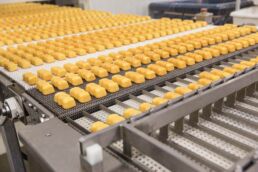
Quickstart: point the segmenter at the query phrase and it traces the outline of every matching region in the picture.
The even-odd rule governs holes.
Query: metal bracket
[[[3,136],[3,140],[7,151],[7,155],[10,166],[12,172],[26,172],[25,167],[23,161],[22,155],[21,153],[16,131],[13,120],[16,118],[22,117],[23,115],[23,111],[21,107],[15,98],[10,98],[5,100],[2,109],[1,107],[0,122],[0,126]]]
[[[10,114],[10,116],[11,114],[10,119],[15,119],[20,118],[24,116],[23,109],[18,102],[16,98],[12,97],[7,99],[4,102],[4,106],[7,106],[9,108]]]

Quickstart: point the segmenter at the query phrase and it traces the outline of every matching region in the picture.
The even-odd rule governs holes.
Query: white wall
[[[93,9],[107,11],[117,14],[121,13],[125,13],[143,15],[148,15],[148,8],[149,4],[153,2],[158,2],[165,1],[167,0],[80,0],[80,3],[85,5],[85,9]]]

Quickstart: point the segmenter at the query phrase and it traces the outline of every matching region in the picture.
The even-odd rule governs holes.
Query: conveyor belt
[[[165,80],[169,80],[169,78],[174,78],[178,76],[182,75],[188,72],[191,72],[199,68],[201,68],[207,65],[218,62],[219,61],[227,58],[241,52],[249,50],[255,48],[255,46],[254,46],[231,54],[220,57],[214,58],[215,59],[205,61],[189,67],[185,70],[176,70],[171,72],[167,75],[162,77],[158,77],[154,80],[148,81],[144,84],[140,86],[134,87],[130,87],[129,89],[124,89],[126,90],[130,90],[133,91],[137,89],[140,89],[145,88],[151,85],[153,85],[162,82],[158,80],[160,79],[164,82]],[[37,97],[38,100],[43,104],[45,104],[47,99],[47,102],[53,102],[53,97],[49,96],[43,96],[37,92],[34,88],[29,91],[33,97]],[[24,71],[20,71],[22,72],[13,72],[15,73],[4,72],[8,75],[10,75],[20,83],[24,82],[22,81],[21,80],[21,76]],[[50,107],[58,114],[63,114],[64,110],[58,107],[53,103],[46,106]],[[108,95],[111,97],[111,98],[116,97],[124,91],[125,90],[121,89],[120,92]],[[79,104],[76,108],[82,108],[84,109],[83,105]],[[26,71],[32,71],[39,68],[31,68],[33,69],[29,69]],[[100,102],[95,99],[88,104],[92,103],[96,102]],[[72,109],[70,113],[78,112]],[[50,65],[52,66],[46,66],[46,68],[49,68],[54,65]],[[86,83],[85,83],[81,86],[84,87]],[[155,42],[159,40],[157,40],[153,40],[154,43]],[[108,99],[108,96],[103,99]],[[168,38],[169,37],[164,37],[164,39]],[[17,74],[19,76],[13,76]],[[147,43],[152,42],[152,41],[147,41],[149,42]],[[97,99],[101,101],[103,100],[99,99]],[[134,45],[132,46],[136,46],[138,45]],[[123,48],[127,48],[129,47],[125,47]],[[143,65],[143,67],[145,66],[147,65]],[[94,81],[97,82],[98,80]],[[71,61],[73,61],[72,58]],[[66,115],[67,114],[63,115],[66,116]],[[174,36],[176,35],[171,35]]]
[[[176,86],[186,86],[190,83],[193,83],[197,78],[198,80],[198,75],[192,74],[185,77],[180,77],[182,78],[172,82],[165,81],[167,82],[161,86],[157,86],[144,90],[138,91],[137,94],[130,94],[125,97],[121,100],[117,99],[113,100],[114,103],[110,104],[102,104],[98,106],[98,110],[92,111],[92,109],[84,110],[83,115],[79,115],[80,118],[76,117],[76,115],[70,116],[75,122],[88,130],[89,130],[93,122],[100,121],[105,122],[107,118],[110,114],[117,114],[123,116],[124,111],[129,108],[139,109],[140,103],[146,102],[151,104],[153,98],[158,97],[163,97],[166,92],[174,90]],[[236,109],[232,110],[229,108],[225,108],[225,113],[229,113],[232,115],[237,116],[243,120],[248,120],[251,122],[256,123],[257,119],[252,115],[240,114]],[[226,82],[234,77],[238,77],[233,75],[223,80],[217,81],[215,85],[214,84],[206,87],[201,88],[198,90],[193,91],[185,95],[184,94],[184,99],[199,92],[205,91],[208,87],[212,87],[222,82]],[[211,69],[219,69],[228,63],[223,63],[223,65],[219,65],[213,66],[205,69],[208,71]],[[169,104],[183,99],[183,97],[172,100]],[[153,111],[155,111],[161,108],[166,105],[162,105],[154,108]]]
[[[249,163],[253,156],[256,156],[258,148],[258,128],[252,124],[257,122],[257,116],[244,110],[239,110],[234,107],[231,107],[224,105],[221,112],[212,112],[211,119],[209,120],[201,118],[198,124],[193,126],[189,123],[189,116],[185,117],[185,121],[183,133],[177,133],[174,127],[174,123],[170,124],[169,138],[166,144],[179,152],[189,160],[200,165],[209,171],[230,171],[236,168],[237,165],[245,166]],[[131,160],[135,163],[143,166],[147,169],[152,169],[149,171],[170,171],[150,158],[133,148],[133,152]],[[74,121],[89,131],[90,125],[93,121],[90,121],[87,117],[83,117]],[[123,146],[121,140],[112,144],[111,149],[119,150],[121,154]],[[101,116],[105,113],[98,111],[90,115],[97,117],[99,121],[104,119],[102,117],[98,118],[97,116]],[[249,104],[244,105],[250,109],[256,108]],[[240,102],[236,102],[236,106],[242,103]],[[253,100],[257,101],[258,99],[252,97]]]
[[[72,58],[61,61],[57,61],[53,63],[44,65],[44,69],[48,70],[55,66],[62,66],[67,63],[73,63],[82,60],[86,60],[90,58],[97,58],[98,56],[105,55],[112,53],[116,53],[120,51],[127,50],[131,48],[134,48],[145,45],[162,41],[181,36],[187,35],[192,33],[196,33],[202,31],[208,30],[214,28],[216,28],[216,26],[212,26],[210,25],[205,27],[196,29],[189,31],[184,32],[170,35],[159,38],[154,39],[141,42],[116,48],[111,49],[107,50],[82,56],[79,56],[75,58],[77,59]],[[9,72],[2,68],[0,68],[0,71],[6,75],[6,77],[7,77],[13,80],[23,87],[23,88],[27,90],[34,87],[29,85],[23,81],[23,74],[27,72],[31,72],[35,73],[38,70],[42,68],[42,66],[34,66],[28,69],[20,69],[19,71],[13,72]]]
[[[96,110],[99,106],[100,105],[113,104],[115,99],[122,99],[126,98],[130,94],[139,94],[140,90],[147,90],[153,88],[153,86],[162,84],[163,83],[170,80],[184,75],[188,73],[194,72],[196,70],[204,68],[202,67],[207,67],[211,65],[219,64],[221,61],[232,58],[236,55],[246,52],[250,50],[254,50],[258,47],[256,45],[249,48],[241,50],[237,52],[209,60],[207,60],[191,66],[183,70],[175,70],[162,77],[158,77],[152,80],[148,80],[143,84],[139,85],[135,85],[131,87],[124,89],[121,88],[119,92],[114,93],[110,94],[104,98],[98,99],[93,98],[91,102],[89,103],[83,104],[79,104],[74,108],[69,110],[65,110],[61,108],[53,102],[53,95],[46,96],[42,96],[36,89],[33,89],[29,90],[29,94],[30,94],[40,102],[47,107],[52,110],[55,114],[61,118],[68,117],[70,117],[76,115],[83,110],[92,112],[92,111]],[[85,83],[84,85],[81,87],[85,87]]]

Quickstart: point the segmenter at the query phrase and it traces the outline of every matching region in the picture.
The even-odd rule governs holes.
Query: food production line
[[[256,26],[238,26],[230,24],[219,26],[208,25],[201,21],[166,19],[153,20],[148,17],[129,15],[117,15],[96,11],[84,11],[74,8],[29,3],[0,6],[0,45],[0,77],[2,105],[0,119],[0,124],[11,170],[15,172],[36,171],[74,172],[149,171],[167,172],[172,171],[188,172],[201,171],[254,172],[258,170],[257,160],[258,140],[258,84],[258,34]],[[27,125],[24,129],[16,131],[13,124],[17,119]],[[18,140],[23,144],[21,150]],[[16,13],[9,12],[17,9]],[[39,15],[42,19],[38,20]]]

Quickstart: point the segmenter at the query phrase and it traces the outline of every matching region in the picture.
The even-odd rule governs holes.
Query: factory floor
[[[5,146],[3,142],[1,131],[0,129],[0,171],[3,172],[10,172],[9,166],[6,154]],[[15,124],[17,131],[23,128],[25,126],[20,122],[18,122]]]

